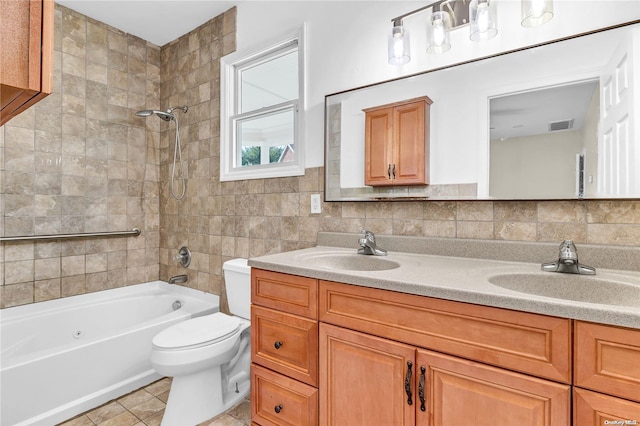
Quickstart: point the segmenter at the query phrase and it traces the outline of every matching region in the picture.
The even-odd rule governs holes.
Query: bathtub
[[[219,308],[218,296],[160,281],[141,284],[0,310],[0,424],[4,426],[17,425],[53,425],[155,381],[161,377],[152,368],[149,360],[153,336],[166,327],[192,317],[217,312]]]

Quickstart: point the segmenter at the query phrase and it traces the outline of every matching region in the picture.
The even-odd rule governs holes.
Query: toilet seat
[[[153,348],[159,350],[177,350],[192,349],[210,345],[223,341],[238,333],[241,327],[241,322],[240,318],[228,315],[219,312],[216,313],[186,320],[165,329],[159,333],[153,338],[152,343]]]

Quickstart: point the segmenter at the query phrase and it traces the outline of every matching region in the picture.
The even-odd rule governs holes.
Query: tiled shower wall
[[[0,278],[2,282],[2,308],[158,279],[159,227],[159,196],[158,189],[160,122],[135,117],[135,111],[160,102],[160,48],[56,4],[55,13],[54,66],[54,93],[0,128],[0,152],[2,203],[2,231],[5,236],[129,230],[137,226],[143,232],[138,238],[93,238],[84,240],[7,243],[1,245]]]
[[[307,169],[305,176],[219,183],[219,57],[235,49],[235,8],[160,49],[57,6],[57,25],[65,36],[56,41],[56,88],[62,89],[5,127],[3,189],[5,234],[66,231],[68,226],[95,231],[104,220],[111,230],[142,226],[145,233],[139,238],[90,240],[86,242],[4,245],[3,307],[130,283],[187,273],[190,279],[186,285],[219,294],[223,292],[221,262],[234,257],[250,257],[316,245],[317,231],[358,232],[364,228],[380,234],[557,242],[570,237],[578,243],[640,246],[640,201],[406,202],[324,203],[322,214],[310,214],[310,194],[323,192],[323,168]],[[190,108],[186,114],[177,111],[187,175],[187,194],[181,202],[171,199],[169,183],[175,133],[173,125],[150,116],[147,120],[134,117],[136,109],[168,107],[187,104]],[[58,117],[54,156],[38,148],[42,125],[56,120],[39,120],[39,109],[54,108]],[[67,181],[77,182],[76,174],[65,172],[66,156],[82,156],[74,151],[84,151],[84,193]],[[89,135],[97,124],[103,123],[108,129],[101,133],[99,147],[108,147],[98,166],[89,166],[95,144]],[[106,215],[89,207],[96,194],[93,186],[95,169],[101,172],[100,198],[105,198]],[[194,260],[186,271],[172,259],[182,245],[190,246]],[[75,94],[77,84],[65,84],[66,79],[77,82],[77,63],[85,63],[85,95]],[[53,175],[55,194],[38,193],[44,173]],[[146,90],[140,87],[141,65],[135,60],[144,46],[146,53]],[[61,18],[68,15],[69,22],[86,22],[85,36],[80,36]],[[89,39],[93,27],[104,29],[108,37],[100,43]],[[50,173],[40,160],[50,156],[62,162]],[[65,197],[77,197],[85,202],[65,207]],[[91,105],[99,100],[105,104],[98,115]],[[90,69],[104,70],[95,84]],[[84,54],[72,54],[80,44],[85,40]],[[98,97],[88,91],[93,85],[103,90]],[[138,66],[122,67],[125,56]],[[84,135],[76,126],[77,119],[84,123]],[[116,283],[102,279],[107,273],[115,277]],[[49,270],[52,277],[40,275],[41,270]],[[74,64],[65,70],[65,57]],[[22,229],[15,228],[17,223],[31,224]],[[84,97],[84,111],[76,105]],[[53,252],[43,257],[50,245]],[[27,207],[19,208],[20,199]],[[24,178],[13,178],[15,172]]]

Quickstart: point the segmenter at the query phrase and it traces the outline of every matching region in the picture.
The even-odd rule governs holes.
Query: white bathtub
[[[4,426],[19,425],[53,425],[161,378],[151,367],[149,359],[153,335],[172,324],[193,317],[215,312],[220,308],[218,296],[159,281],[147,283],[0,310],[0,424]],[[174,310],[176,300],[182,306]]]

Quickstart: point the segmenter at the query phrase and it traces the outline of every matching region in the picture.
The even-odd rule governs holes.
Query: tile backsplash
[[[310,214],[310,195],[324,191],[324,168],[307,168],[305,176],[228,182],[219,182],[220,57],[235,49],[235,8],[214,18],[188,34],[160,48],[56,4],[56,20],[54,93],[0,129],[1,233],[8,235],[142,229],[140,237],[0,244],[1,308],[170,277],[187,272],[188,286],[218,294],[224,293],[221,264],[232,257],[250,257],[316,245],[317,231],[356,232],[366,228],[378,234],[453,238],[559,242],[568,237],[579,243],[631,246],[640,246],[640,200],[567,201],[483,201],[323,203],[321,214]],[[169,187],[175,127],[155,117],[135,117],[136,110],[164,108],[189,104],[188,113],[178,113],[188,192],[181,202],[171,198]],[[188,245],[194,258],[188,269],[180,268],[173,258],[182,245]]]

